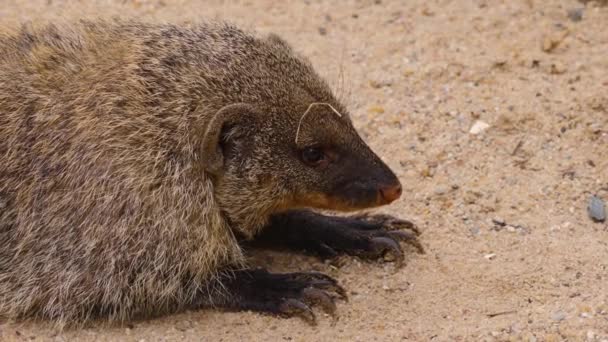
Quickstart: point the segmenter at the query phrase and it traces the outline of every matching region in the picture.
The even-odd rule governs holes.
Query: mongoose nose
[[[402,188],[400,184],[396,184],[396,185],[387,186],[385,187],[381,187],[379,191],[382,199],[386,204],[390,203],[394,201],[400,197],[402,192]]]

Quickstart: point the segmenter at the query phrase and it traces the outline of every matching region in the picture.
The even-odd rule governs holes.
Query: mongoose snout
[[[400,183],[396,184],[395,184],[387,186],[381,187],[379,191],[381,198],[382,204],[389,204],[396,200],[400,197],[402,192],[402,188]]]

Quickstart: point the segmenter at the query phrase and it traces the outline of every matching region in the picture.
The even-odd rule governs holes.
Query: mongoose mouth
[[[402,189],[400,182],[392,185],[378,187],[378,189],[349,188],[339,194],[313,193],[300,197],[297,201],[299,206],[322,209],[342,211],[346,212],[367,209],[381,206],[389,204],[401,197]]]

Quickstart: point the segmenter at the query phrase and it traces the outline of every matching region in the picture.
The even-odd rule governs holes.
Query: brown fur
[[[243,265],[244,259],[232,231],[251,237],[262,228],[272,213],[295,207],[338,204],[345,210],[349,205],[321,194],[324,189],[311,189],[324,180],[302,167],[294,156],[294,138],[300,116],[311,102],[327,102],[346,116],[341,119],[321,108],[303,122],[302,144],[322,139],[346,144],[363,155],[373,157],[355,132],[343,106],[337,102],[324,81],[277,36],[258,38],[229,25],[202,24],[188,28],[169,25],[151,25],[134,22],[84,22],[64,26],[26,27],[0,36],[0,200],[4,205],[0,211],[0,314],[10,317],[38,316],[64,322],[83,322],[96,312],[117,321],[183,307],[205,292],[212,303],[215,294],[205,290],[225,267]],[[243,118],[221,135],[226,153],[221,174],[210,174],[203,166],[200,144],[211,118],[223,107],[241,102],[253,105],[260,114]]]

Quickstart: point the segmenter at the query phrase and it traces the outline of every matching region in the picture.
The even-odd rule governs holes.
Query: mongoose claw
[[[408,230],[416,235],[420,235],[420,231],[416,225],[412,221],[396,218],[390,215],[384,214],[378,214],[374,215],[366,214],[361,215],[353,216],[354,219],[359,219],[370,223],[376,225],[380,225],[385,229],[390,231],[399,230]]]
[[[424,248],[417,238],[418,234],[409,232],[407,231],[389,231],[388,234],[395,239],[399,241],[401,241],[411,245],[417,249],[419,253],[423,254],[425,253]]]
[[[225,306],[229,308],[269,313],[285,317],[299,317],[311,324],[316,324],[316,317],[311,307],[318,306],[325,312],[335,317],[337,310],[335,299],[346,299],[346,291],[338,284],[336,280],[322,273],[316,272],[278,273],[271,273],[262,269],[256,270],[246,270],[235,272],[231,278],[224,285],[231,290],[232,295]]]
[[[370,244],[373,250],[371,255],[378,255],[386,253],[393,254],[394,260],[398,267],[402,266],[404,258],[402,250],[398,242],[393,239],[386,237],[376,237],[371,239]]]
[[[314,287],[319,288],[325,290],[331,291],[338,295],[339,298],[343,300],[348,301],[347,291],[341,286],[340,286],[336,280],[322,273],[318,272],[311,272],[309,273],[302,273],[306,275],[314,276],[318,279],[310,284],[314,286]]]
[[[412,221],[396,218],[387,214],[369,215],[368,214],[352,217],[371,224],[367,228],[371,231],[376,231],[382,236],[386,235],[395,241],[403,242],[412,246],[421,254],[425,253],[424,248],[418,239],[418,237],[421,233],[417,226]],[[393,248],[387,249],[394,252],[396,262],[403,259],[397,256],[396,250],[393,245]],[[401,251],[398,255],[402,256]]]
[[[284,315],[288,317],[293,316],[299,316],[312,325],[317,325],[316,316],[310,307],[301,301],[293,298],[289,298],[282,302],[279,307],[279,311]]]
[[[303,290],[302,294],[304,298],[307,302],[313,302],[320,305],[326,313],[334,315],[337,309],[336,305],[332,297],[326,292],[322,290],[310,287]]]

